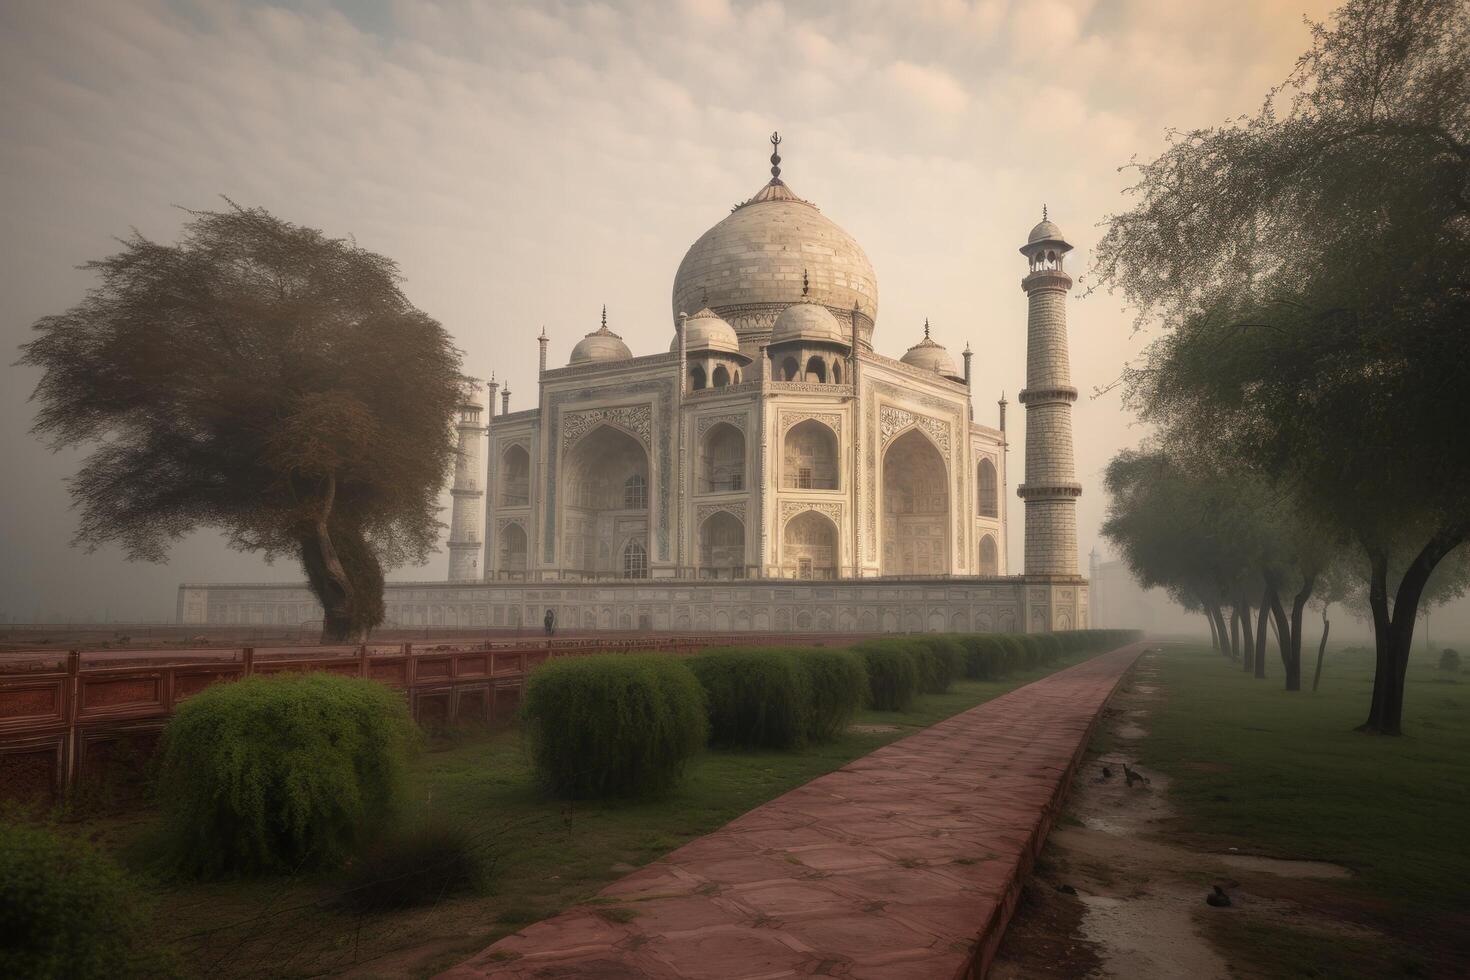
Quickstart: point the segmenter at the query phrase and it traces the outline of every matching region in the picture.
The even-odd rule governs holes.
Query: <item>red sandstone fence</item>
[[[131,649],[0,652],[0,799],[62,798],[72,788],[137,768],[150,756],[167,721],[179,703],[212,684],[256,674],[318,671],[377,680],[404,691],[414,718],[426,729],[507,722],[514,716],[528,672],[548,658],[568,655],[644,651],[685,654],[713,644],[809,644],[842,641],[833,635],[696,635],[484,640],[472,639],[337,646],[290,646],[135,650]]]

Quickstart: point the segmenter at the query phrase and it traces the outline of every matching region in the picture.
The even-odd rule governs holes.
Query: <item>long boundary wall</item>
[[[1013,577],[908,579],[679,581],[671,580],[584,582],[391,583],[385,596],[388,628],[433,627],[467,629],[539,628],[549,608],[561,629],[612,630],[775,632],[1039,632],[1088,628],[1088,581],[1079,577]],[[304,586],[282,585],[180,585],[177,620],[186,625],[291,625],[320,619],[320,608]]]

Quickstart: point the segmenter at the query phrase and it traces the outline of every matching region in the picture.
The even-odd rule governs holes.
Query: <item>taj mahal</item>
[[[1027,412],[1024,479],[1015,489],[1024,511],[1024,569],[1014,575],[1006,562],[1009,529],[1006,401],[993,402],[994,425],[976,419],[968,344],[958,360],[925,326],[899,358],[878,353],[879,289],[873,266],[857,241],[781,179],[779,137],[772,134],[771,178],[690,245],[674,277],[668,350],[634,355],[602,313],[600,325],[576,343],[565,366],[548,364],[549,336],[542,330],[536,406],[511,412],[511,392],[493,381],[473,387],[459,411],[446,582],[388,584],[386,625],[499,629],[539,625],[547,609],[564,629],[800,631],[1046,631],[1088,626],[1088,583],[1079,576],[1075,503],[1082,490],[1074,473],[1066,299],[1073,282],[1062,266],[1071,246],[1045,214],[1021,246],[1028,311],[1025,385],[1017,397]],[[304,586],[187,584],[179,588],[178,619],[188,623],[305,623],[320,619],[320,609]]]

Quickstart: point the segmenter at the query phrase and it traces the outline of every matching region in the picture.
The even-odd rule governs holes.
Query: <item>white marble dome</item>
[[[796,341],[811,341],[850,344],[850,338],[840,322],[826,307],[810,302],[797,302],[786,307],[778,316],[773,327],[770,343],[775,344]]]
[[[630,359],[633,355],[620,336],[610,331],[606,323],[606,312],[604,308],[602,323],[598,330],[588,334],[574,346],[569,359],[569,364],[573,365],[594,362],[607,362]]]
[[[900,360],[911,366],[931,371],[947,378],[958,380],[963,379],[956,367],[954,360],[945,347],[932,340],[929,335],[929,326],[926,320],[924,338],[908,350]]]
[[[739,354],[739,340],[734,328],[706,306],[688,317],[685,322],[686,351],[692,353],[699,351],[710,351]],[[678,350],[679,338],[677,330],[670,346],[671,353]]]
[[[809,277],[811,302],[842,311],[851,311],[856,304],[869,321],[876,321],[878,301],[877,281],[871,262],[855,240],[810,203],[797,197],[779,177],[775,177],[756,194],[703,234],[689,249],[679,266],[673,286],[672,305],[674,314],[705,305],[735,324],[737,331],[748,329],[735,314],[797,302],[801,297],[803,269]]]
[[[1064,240],[1059,227],[1048,219],[1045,219],[1033,227],[1028,236],[1028,245],[1041,241],[1055,240],[1059,241]]]

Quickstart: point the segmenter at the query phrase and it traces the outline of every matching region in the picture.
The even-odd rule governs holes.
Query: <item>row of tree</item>
[[[1256,671],[1262,671],[1267,623],[1277,633],[1289,690],[1300,688],[1303,614],[1312,598],[1342,599],[1360,582],[1374,625],[1377,667],[1366,731],[1400,733],[1405,675],[1417,615],[1433,588],[1443,597],[1464,590],[1470,524],[1470,192],[1470,7],[1459,0],[1350,0],[1328,26],[1314,25],[1312,47],[1256,114],[1216,128],[1172,133],[1165,153],[1138,168],[1134,208],[1113,218],[1098,250],[1092,288],[1120,289],[1158,334],[1123,377],[1125,399],[1157,432],[1145,449],[1122,453],[1107,470],[1112,506],[1106,529],[1141,579],[1208,613],[1218,639],[1238,633]]]

